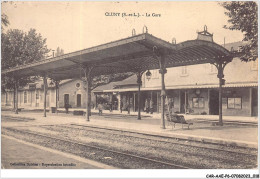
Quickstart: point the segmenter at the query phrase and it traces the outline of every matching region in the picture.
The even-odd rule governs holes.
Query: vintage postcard
[[[145,2],[141,1],[110,1],[106,2],[82,1],[3,1],[1,5],[1,171],[4,177],[13,177],[30,176],[41,168],[36,177],[104,178],[108,177],[185,178],[259,178],[258,163],[259,159],[258,154],[258,3],[254,1],[164,1]],[[121,169],[145,169],[143,170],[119,170]],[[53,170],[49,173],[48,169],[63,169]],[[10,169],[17,171],[12,173]]]

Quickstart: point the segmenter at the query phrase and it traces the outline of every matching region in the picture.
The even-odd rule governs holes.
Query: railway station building
[[[179,67],[169,68],[167,73],[165,76],[165,83],[168,102],[172,103],[172,111],[179,113],[208,115],[219,115],[218,107],[219,105],[218,87],[217,70],[215,66],[208,63],[209,64],[202,64]],[[258,106],[258,61],[250,62],[243,62],[238,58],[234,58],[232,62],[228,64],[225,70],[225,85],[223,85],[223,92],[222,103],[223,115],[232,116],[257,116]],[[113,82],[110,84],[100,86],[93,90],[96,98],[97,99],[104,97],[109,99],[114,104],[113,109],[120,110],[120,105],[123,105],[121,110],[127,110],[128,106],[132,112],[137,111],[137,87],[138,87],[136,74],[120,82]],[[147,79],[144,73],[142,77],[141,96],[141,110],[145,111],[145,102],[147,99],[149,104],[152,99],[153,112],[160,113],[161,108],[160,93],[160,80],[159,70],[149,70],[151,73],[151,78]],[[224,45],[229,50],[233,48],[238,51],[243,42],[237,42]]]
[[[56,90],[55,86],[48,78],[48,88],[46,100],[46,108],[56,107],[56,91],[57,93],[57,99],[58,107],[64,108],[65,104],[69,104],[73,108],[82,108],[86,106],[85,100],[86,96],[83,83],[80,79],[74,79],[62,80],[59,84],[58,90]],[[43,101],[44,94],[43,85],[43,81],[44,80],[40,79],[34,83],[31,83],[24,87],[18,90],[18,102],[19,108],[36,109],[42,109],[44,104],[44,99]],[[2,106],[9,106],[9,107],[13,105],[13,91],[7,91],[1,95],[1,100]]]
[[[209,64],[202,64],[178,67],[168,68],[168,72],[165,76],[165,82],[167,94],[167,100],[172,103],[172,111],[179,113],[209,115],[218,115],[218,86],[217,71],[216,66]],[[236,116],[257,116],[258,106],[258,61],[250,62],[243,62],[238,58],[234,58],[232,62],[228,64],[225,70],[225,85],[223,85],[223,96],[222,101],[223,115]],[[128,110],[135,113],[138,109],[137,100],[137,93],[138,89],[137,76],[134,75],[122,81],[112,82],[105,85],[99,86],[92,91],[92,98],[91,103],[92,108],[96,108],[98,103],[102,102],[106,111],[110,109],[109,103],[112,103],[112,110]],[[69,104],[74,109],[86,108],[86,95],[83,82],[79,79],[62,80],[59,84],[57,101],[59,108],[64,108],[65,104]],[[149,70],[151,73],[151,78],[147,79],[145,72],[142,77],[141,96],[140,104],[141,106],[141,111],[145,111],[145,101],[152,102],[154,113],[160,113],[161,108],[160,93],[160,80],[159,69]],[[32,83],[18,90],[18,103],[20,108],[39,109],[43,109],[43,82],[41,79],[35,83]],[[56,92],[55,85],[48,79],[48,88],[46,104],[47,108],[56,107]],[[13,102],[13,91],[8,91],[2,94],[2,106],[12,106]],[[224,45],[229,51],[231,47],[238,50],[243,42],[237,42]]]
[[[38,106],[36,100],[42,101],[40,95],[43,90],[43,116],[46,117],[46,109],[51,107],[53,100],[53,95],[56,97],[55,106],[59,108],[68,105],[74,108],[85,108],[86,112],[86,121],[90,121],[90,107],[96,107],[100,100],[106,97],[111,110],[120,110],[127,109],[128,112],[137,110],[138,114],[137,119],[141,120],[141,111],[152,107],[154,113],[161,113],[161,128],[165,130],[165,116],[166,112],[171,115],[171,112],[191,114],[218,115],[219,119],[218,125],[223,126],[223,115],[250,116],[257,116],[257,101],[258,75],[257,61],[245,63],[240,61],[239,57],[244,54],[239,50],[243,44],[236,43],[222,46],[217,44],[213,41],[213,35],[207,31],[206,24],[203,31],[197,33],[197,39],[193,40],[188,40],[177,44],[174,37],[171,43],[163,40],[148,33],[148,28],[144,26],[142,34],[136,35],[133,29],[132,36],[126,38],[92,47],[60,56],[42,60],[8,69],[2,71],[2,75],[12,76],[15,80],[15,86],[14,94],[18,94],[13,97],[15,112],[17,114],[19,110],[18,103],[27,103],[31,95],[31,106]],[[91,90],[91,85],[92,77],[102,75],[131,72],[136,75],[136,81],[133,76],[128,79]],[[43,80],[43,84],[40,89],[34,88],[29,95],[30,86],[26,89],[19,89],[18,84],[20,76],[41,76]],[[8,94],[2,96],[1,100],[8,104],[10,99]],[[55,87],[49,87],[48,77],[55,81]],[[75,79],[70,81],[65,82],[58,87],[57,82],[63,80],[69,79]]]

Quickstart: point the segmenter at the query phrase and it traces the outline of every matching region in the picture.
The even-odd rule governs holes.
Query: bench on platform
[[[74,110],[73,113],[73,115],[78,115],[83,116],[85,112],[81,110]]]
[[[183,125],[187,125],[189,130],[189,126],[194,124],[192,123],[190,123],[186,121],[183,115],[173,114],[166,113],[166,117],[167,119],[168,125],[171,125],[173,130],[173,126],[175,129],[175,124],[179,123],[182,124],[182,128],[183,130]]]
[[[19,112],[23,111],[21,110],[25,108],[18,108],[18,110],[17,108],[18,112]]]

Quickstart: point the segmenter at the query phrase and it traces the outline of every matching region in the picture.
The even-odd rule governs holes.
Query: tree
[[[35,29],[32,29],[27,33],[17,29],[13,29],[15,30],[8,30],[6,34],[4,33],[1,34],[2,38],[1,45],[1,58],[2,56],[1,66],[2,70],[8,69],[8,68],[30,63],[44,59],[45,53],[46,55],[49,51],[49,50],[46,45],[46,39],[42,38],[41,34],[37,34]]]
[[[1,28],[3,32],[4,27],[7,27],[9,24],[8,16],[5,14],[1,14]]]
[[[219,4],[224,7],[227,11],[225,13],[229,18],[228,22],[233,24],[229,26],[225,25],[224,28],[232,30],[239,30],[244,33],[244,36],[243,41],[244,41],[248,42],[242,48],[242,52],[243,54],[241,58],[242,61],[255,61],[258,55],[258,6],[256,2],[252,1],[232,1],[228,2],[224,2]]]
[[[42,38],[41,34],[36,33],[36,29],[30,29],[27,33],[17,29],[12,29],[4,33],[2,31],[1,38],[2,38],[1,43],[1,69],[4,70],[14,67],[22,65],[27,64],[44,59],[44,57],[49,51],[46,45],[46,39]],[[10,74],[6,75],[2,75],[1,82],[1,88],[3,92],[7,89],[15,91],[15,84],[18,84],[17,88],[19,87],[23,87],[34,79],[33,77],[24,77],[16,76],[16,74]]]

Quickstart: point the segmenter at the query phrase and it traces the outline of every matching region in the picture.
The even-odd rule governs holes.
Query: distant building
[[[178,113],[203,114],[218,115],[219,111],[219,97],[218,90],[219,82],[217,76],[217,70],[215,66],[211,64],[200,64],[198,65],[184,66],[180,67],[168,68],[165,77],[165,82],[167,93],[167,100],[172,102],[172,110]],[[238,58],[234,58],[232,62],[226,66],[224,73],[225,85],[223,85],[223,96],[222,101],[223,115],[246,116],[258,116],[258,60],[253,62],[243,62]],[[136,76],[133,76],[128,79],[99,87],[93,90],[93,92],[97,97],[105,94],[109,94],[115,97],[109,99],[117,99],[118,109],[119,111],[121,103],[123,106],[123,110],[130,105],[131,111],[137,111],[137,80]],[[146,99],[153,101],[153,112],[160,112],[161,108],[160,90],[161,88],[160,84],[161,78],[158,70],[151,70],[152,75],[150,80],[146,80],[145,73],[142,78],[141,97],[141,109],[144,110]],[[241,42],[224,45],[230,51],[233,46],[233,50],[240,51]]]
[[[59,87],[57,91],[58,95],[57,101],[58,103],[58,107],[63,108],[66,102],[68,104],[73,108],[81,108],[86,106],[86,96],[83,83],[80,79],[74,80],[70,79],[68,80],[64,80],[60,82]],[[19,108],[24,108],[43,109],[44,104],[44,100],[43,81],[39,80],[38,82],[29,84],[23,88],[18,89],[18,104]],[[46,98],[46,104],[47,108],[54,107],[56,106],[56,92],[55,85],[50,86],[50,80],[47,81],[48,87]],[[4,106],[13,106],[13,91],[7,91],[6,93],[2,93],[1,98],[1,104]]]

